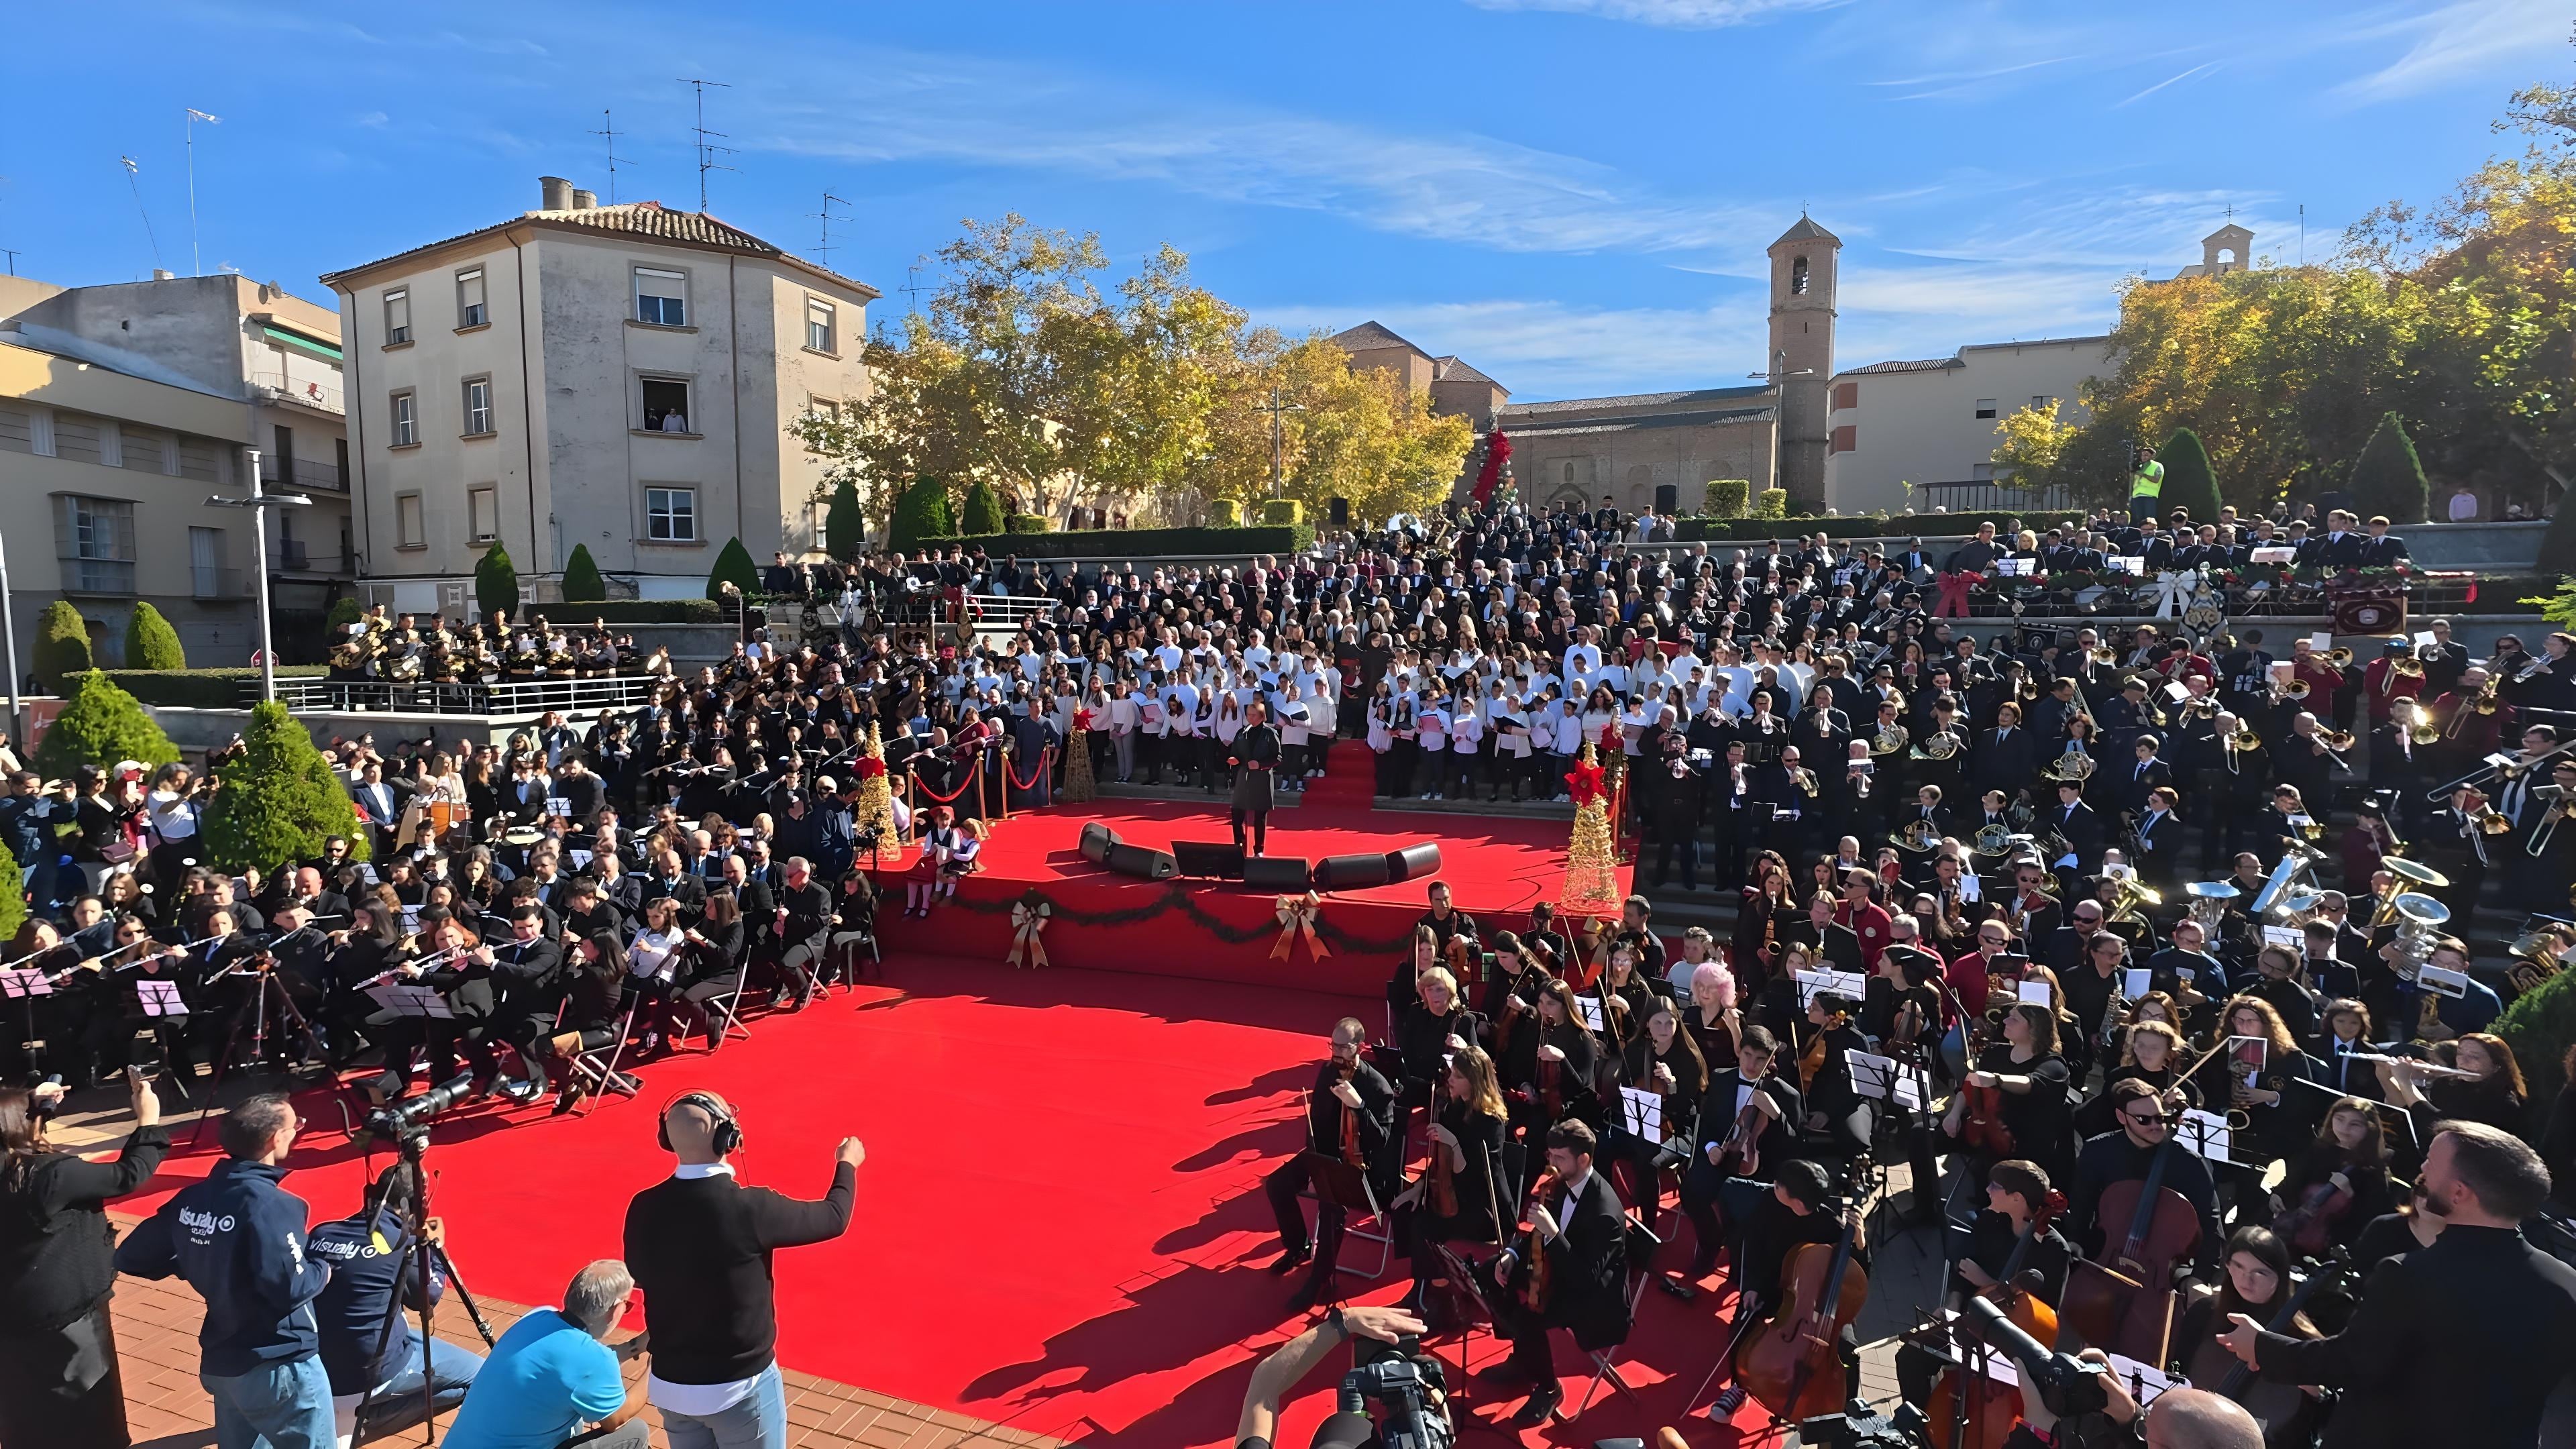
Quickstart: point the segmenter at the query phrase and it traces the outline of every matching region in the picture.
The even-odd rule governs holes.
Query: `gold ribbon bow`
[[[1012,916],[1015,935],[1006,963],[1016,967],[1026,965],[1032,969],[1046,967],[1049,963],[1040,937],[1051,914],[1051,906],[1042,900],[1035,903],[1023,901],[1013,903]]]
[[[1310,890],[1302,896],[1283,895],[1277,898],[1274,915],[1281,925],[1281,932],[1270,955],[1273,960],[1286,960],[1290,958],[1295,941],[1302,935],[1312,957],[1319,960],[1331,954],[1316,932],[1321,898]]]

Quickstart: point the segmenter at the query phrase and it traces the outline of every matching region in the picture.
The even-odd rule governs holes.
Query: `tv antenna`
[[[193,107],[183,107],[185,114],[183,126],[186,153],[192,258],[192,275],[203,275],[198,239],[197,213],[193,163],[193,125],[201,121],[210,125],[220,125],[220,118]]]
[[[855,204],[826,190],[822,195],[821,210],[813,215],[821,222],[821,233],[820,242],[816,250],[818,264],[828,269],[830,264],[830,254],[833,249],[830,232],[830,224],[835,218],[830,209],[836,203],[846,207]],[[837,219],[848,220],[847,215]]]
[[[902,290],[907,294],[911,315],[919,316],[918,297],[923,288],[917,280],[921,269],[919,263],[907,265],[907,281]]]
[[[15,271],[15,257],[21,254],[17,249],[0,248],[0,256],[5,256],[7,263],[7,274],[13,277],[17,275]]]
[[[682,82],[692,85],[696,100],[696,123],[693,129],[698,157],[697,164],[701,213],[708,208],[707,174],[715,170],[734,171],[738,168],[716,162],[714,156],[720,154],[737,154],[736,149],[712,144],[710,138],[723,139],[728,133],[713,132],[704,127],[704,89],[710,86],[730,88],[729,83],[696,78],[681,78]]]
[[[622,134],[613,129],[613,117],[609,108],[603,108],[603,126],[589,133],[604,137],[607,165],[609,205],[617,205],[617,187],[616,183],[617,167],[624,159],[614,155],[616,135]]]

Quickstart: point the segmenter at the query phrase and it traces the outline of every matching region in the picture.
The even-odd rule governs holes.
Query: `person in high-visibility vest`
[[[2153,445],[2141,444],[2136,450],[2136,461],[2132,472],[2129,504],[2131,524],[2142,522],[2156,513],[2165,476],[2164,466],[2155,457]]]

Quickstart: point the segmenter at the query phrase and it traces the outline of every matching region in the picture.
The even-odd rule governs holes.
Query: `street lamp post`
[[[250,494],[242,499],[215,495],[208,498],[207,505],[250,509],[254,519],[254,544],[262,701],[273,701],[276,696],[274,649],[272,641],[266,518],[269,508],[288,506],[311,506],[311,498],[297,494],[265,494],[260,472],[261,452],[254,447],[244,449]]]
[[[5,642],[6,664],[8,674],[9,716],[6,733],[23,749],[24,745],[16,739],[21,723],[22,711],[14,629],[14,596],[9,582],[5,552],[5,540],[0,540],[0,642]]]

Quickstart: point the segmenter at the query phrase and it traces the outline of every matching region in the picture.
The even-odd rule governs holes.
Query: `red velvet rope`
[[[951,804],[958,800],[977,780],[977,773],[970,773],[954,792],[943,796],[934,790],[915,772],[912,776],[913,784],[934,803]]]
[[[1041,752],[1038,766],[1025,780],[1010,770],[1007,756],[1004,761],[1006,777],[1012,787],[1023,790],[1034,789],[1040,780],[1051,773],[1051,762],[1054,752],[1049,748]]]

